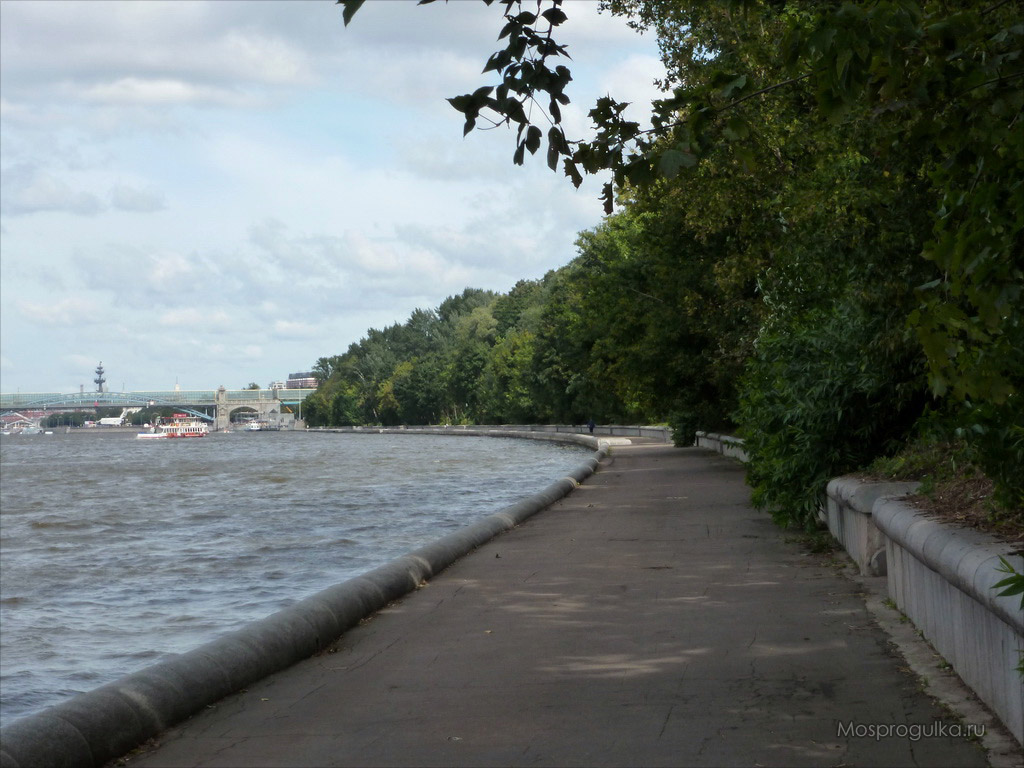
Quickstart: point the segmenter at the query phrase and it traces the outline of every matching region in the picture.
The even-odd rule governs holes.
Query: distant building
[[[279,389],[283,389],[287,388],[286,382],[282,381],[274,381],[270,383],[268,388],[272,390]]]
[[[288,389],[313,389],[317,387],[317,381],[312,372],[290,373],[285,387]]]

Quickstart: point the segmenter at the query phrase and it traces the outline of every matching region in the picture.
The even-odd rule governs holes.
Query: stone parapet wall
[[[867,483],[848,476],[832,479],[827,485],[826,522],[831,533],[858,565],[861,575],[882,576],[886,575],[886,539],[872,519],[872,509],[875,502],[883,496],[900,496],[915,492],[920,484],[916,482],[901,482]]]
[[[876,525],[885,537],[888,595],[960,676],[999,717],[1019,742],[1024,743],[1024,677],[1014,670],[1024,652],[1024,616],[1019,597],[998,597],[994,585],[1006,576],[997,570],[1002,556],[1019,571],[1024,571],[1024,557],[1013,553],[1013,547],[979,532],[942,523],[901,501],[883,496],[875,502],[872,514]]]
[[[729,457],[735,458],[743,462],[748,462],[748,456],[744,446],[744,441],[740,438],[723,434],[697,431],[695,444],[699,447],[708,448]]]

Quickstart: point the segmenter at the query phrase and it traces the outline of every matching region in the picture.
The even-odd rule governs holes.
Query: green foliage
[[[1009,574],[1007,578],[1001,580],[994,585],[993,588],[1003,590],[997,593],[998,596],[1009,596],[1020,595],[1021,608],[1024,609],[1024,573],[1018,572],[1004,557],[1000,556],[1000,565],[996,570],[1000,572]]]
[[[50,429],[60,426],[66,426],[81,427],[85,421],[90,421],[96,418],[94,413],[90,412],[74,411],[76,412],[69,412],[55,413],[45,417],[41,420],[40,425],[45,429]]]
[[[927,495],[935,489],[964,476],[969,476],[975,471],[967,445],[961,440],[949,440],[950,434],[936,420],[934,415],[925,415],[915,427],[916,435],[893,454],[876,457],[866,468],[870,474],[894,480],[921,481],[920,492]]]
[[[673,440],[674,446],[683,447],[694,445],[696,441],[696,434],[699,424],[699,420],[696,415],[686,411],[675,411],[669,414],[668,420],[668,424],[672,431]]]
[[[959,409],[955,434],[970,446],[972,458],[995,483],[994,501],[1008,509],[1024,516],[1024,434],[1024,408],[1022,404],[1022,393],[1016,393],[1003,404],[965,402]]]
[[[561,128],[572,75],[558,34],[573,12],[558,0],[504,1],[499,49],[485,63],[481,87],[448,101],[465,117],[464,132],[483,124],[514,126],[514,163],[545,148],[547,164],[578,186],[583,173],[612,172],[602,196],[608,213],[617,201],[621,212],[580,237],[577,259],[540,281],[521,282],[503,297],[474,293],[367,337],[341,356],[318,360],[316,376],[327,385],[344,381],[364,421],[417,418],[567,421],[670,420],[679,442],[690,442],[694,430],[741,427],[748,441],[755,498],[785,524],[811,526],[825,479],[895,452],[931,395],[970,458],[996,482],[997,502],[1019,510],[1024,500],[1024,104],[1024,2],[887,0],[880,2],[609,0],[611,10],[656,33],[667,71],[663,98],[652,104],[650,131],[626,117],[625,104],[607,95],[592,107],[593,139],[575,142]],[[346,25],[361,3],[344,0]]]
[[[497,341],[491,350],[484,368],[478,381],[480,404],[477,420],[486,423],[506,423],[510,424],[529,423],[540,420],[537,407],[531,391],[534,380],[532,365],[534,357],[535,337],[531,331],[525,329],[519,330],[512,328]]]
[[[997,593],[998,596],[1011,596],[1020,595],[1020,607],[1024,611],[1024,573],[1017,571],[1004,557],[1000,556],[1000,566],[995,569],[999,572],[1009,574],[1006,578],[996,583],[992,588],[1003,590]],[[1015,670],[1024,678],[1024,651],[1019,651],[1020,658]]]
[[[913,370],[913,349],[899,343],[883,318],[848,299],[830,308],[814,310],[761,334],[745,380],[739,416],[750,461],[749,480],[754,487],[754,504],[769,510],[780,525],[813,529],[828,479],[866,465],[876,454],[891,452],[905,437],[924,406],[922,375],[907,377]]]

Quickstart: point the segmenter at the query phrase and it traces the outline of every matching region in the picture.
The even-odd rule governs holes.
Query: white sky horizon
[[[327,0],[88,2],[21,0],[0,3],[0,392],[89,392],[96,365],[102,360],[111,391],[242,388],[252,381],[263,386],[312,367],[319,357],[341,354],[369,330],[404,321],[415,307],[430,308],[467,287],[506,291],[521,279],[536,279],[574,258],[576,234],[601,223],[600,178],[587,179],[579,190],[545,166],[543,150],[521,167],[512,165],[513,137],[503,129],[462,134],[462,117],[444,100],[494,80],[479,74],[501,27],[501,7],[465,0],[410,8],[411,2],[370,0],[345,29],[340,7]],[[573,104],[562,112],[571,139],[588,131],[587,112],[602,94],[635,102],[634,120],[644,117],[662,71],[653,34],[641,36],[588,0],[568,0],[564,40],[570,44]]]

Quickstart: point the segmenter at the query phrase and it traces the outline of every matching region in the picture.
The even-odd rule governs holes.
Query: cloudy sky
[[[384,327],[469,286],[505,291],[521,278],[536,278],[573,258],[575,234],[600,222],[600,179],[588,179],[580,190],[546,168],[542,152],[524,167],[512,166],[513,139],[505,129],[462,135],[462,117],[444,101],[488,82],[479,74],[501,28],[500,7],[464,0],[418,7],[402,0],[370,0],[346,30],[339,7],[328,0],[94,1],[5,0],[0,12],[0,391],[89,391],[95,365],[102,360],[111,390],[241,388],[309,369],[318,357],[342,353],[371,327]],[[564,37],[573,56],[572,106],[562,111],[570,137],[586,135],[586,113],[601,94],[636,102],[634,118],[642,118],[661,70],[653,35],[639,35],[588,0],[568,0]]]

